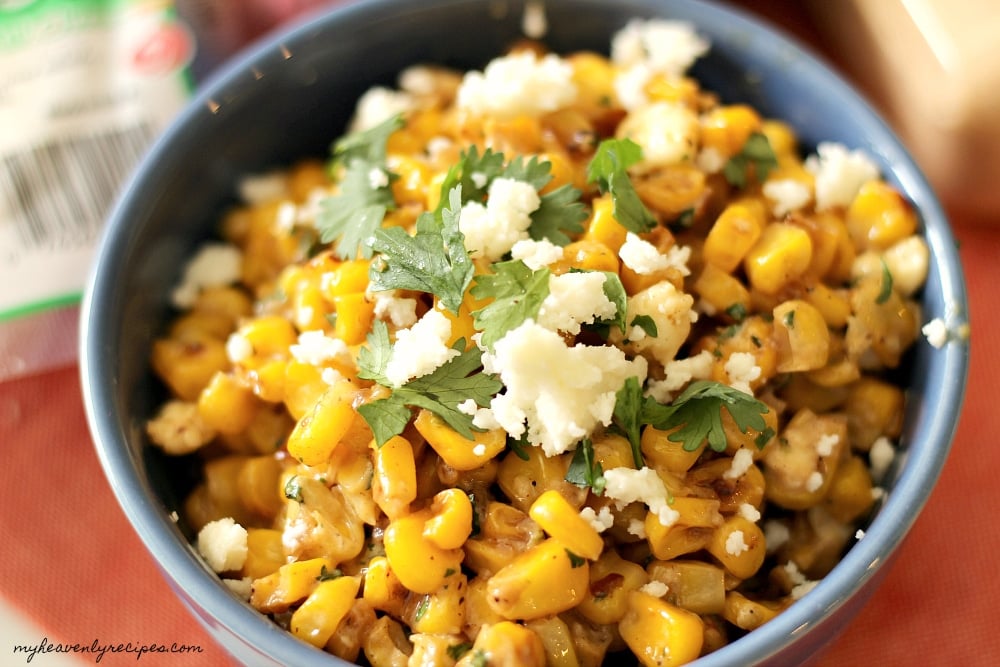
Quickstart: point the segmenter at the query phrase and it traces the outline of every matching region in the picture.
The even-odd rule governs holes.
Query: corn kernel
[[[317,466],[326,463],[334,449],[350,428],[357,414],[353,406],[354,392],[352,384],[343,380],[325,391],[311,411],[299,420],[289,436],[287,446],[289,453],[304,464],[311,466]]]
[[[337,578],[321,581],[316,588],[292,614],[289,627],[293,635],[319,648],[324,647],[352,606],[359,587],[359,581],[356,577],[342,576]]]
[[[417,498],[416,468],[413,449],[409,441],[398,435],[391,438],[379,447],[372,441],[374,472],[372,484],[372,497],[390,520],[408,512],[410,503]]]
[[[604,544],[599,534],[558,491],[548,490],[536,499],[529,511],[529,516],[533,519],[552,537],[563,543],[565,547],[574,553],[590,560],[596,560],[601,554]]]
[[[634,591],[629,594],[628,611],[619,625],[620,636],[645,667],[671,667],[683,665],[696,659],[700,655],[704,638],[704,623],[698,615],[642,592]]]
[[[423,532],[426,521],[430,518],[429,512],[419,512],[400,517],[390,522],[384,533],[384,542],[386,554],[390,567],[406,588],[417,593],[431,593],[442,586],[446,577],[451,573],[459,570],[464,555],[461,549],[442,549],[423,537]]]
[[[474,431],[472,440],[466,438],[454,430],[438,416],[428,410],[421,410],[414,421],[414,426],[446,464],[459,471],[469,471],[480,467],[503,451],[506,446],[506,434],[501,428],[480,432]]]
[[[804,274],[809,267],[812,255],[812,242],[807,232],[800,227],[787,223],[775,222],[767,225],[759,238],[743,259],[744,268],[752,286],[766,294],[774,294]]]
[[[714,265],[726,273],[732,273],[740,264],[746,255],[761,237],[764,228],[763,213],[743,204],[735,203],[726,207],[716,220],[706,235],[703,250],[703,255],[706,262]]]
[[[488,583],[489,603],[493,610],[507,619],[530,620],[556,614],[574,607],[585,598],[589,590],[589,566],[586,560],[572,553],[558,540],[550,538],[520,554],[490,578]]]

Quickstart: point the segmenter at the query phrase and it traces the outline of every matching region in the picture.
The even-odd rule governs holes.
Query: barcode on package
[[[20,152],[0,155],[0,211],[6,211],[6,220],[0,219],[0,223],[12,225],[20,246],[14,254],[56,248],[75,247],[93,242],[98,236],[110,207],[123,182],[150,144],[155,132],[147,122],[133,125],[93,134],[49,141]]]

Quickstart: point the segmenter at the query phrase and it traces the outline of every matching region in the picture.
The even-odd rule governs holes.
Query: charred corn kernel
[[[377,620],[377,616],[374,609],[362,599],[358,598],[353,603],[351,608],[325,646],[325,650],[339,658],[352,664],[357,664],[358,659],[365,639]]]
[[[883,435],[893,439],[901,434],[904,399],[904,391],[897,386],[885,381],[865,376],[849,387],[844,408],[847,416],[849,433],[852,447],[867,452],[875,440]]]
[[[846,419],[838,414],[818,415],[807,409],[801,409],[793,415],[782,431],[778,447],[769,447],[763,456],[766,496],[768,500],[788,509],[806,509],[818,503],[825,495],[842,455],[843,449],[849,445]]]
[[[478,667],[486,656],[486,664],[525,667],[546,667],[545,649],[538,635],[530,629],[522,625],[508,621],[503,621],[496,624],[484,627],[474,642],[473,648],[458,661],[457,667]]]
[[[634,591],[629,594],[628,610],[619,625],[620,636],[645,667],[672,667],[686,664],[699,656],[703,645],[704,623],[698,615],[642,592]]]
[[[459,571],[463,558],[463,552],[459,549],[442,549],[423,537],[423,532],[426,521],[431,517],[429,512],[423,511],[397,518],[389,523],[384,535],[384,544],[387,558],[393,571],[406,588],[417,593],[430,593],[441,587],[449,573]]]
[[[834,519],[844,524],[848,524],[859,519],[871,508],[873,503],[871,474],[866,463],[860,457],[852,455],[839,464],[823,502],[826,509]]]
[[[615,217],[613,212],[614,204],[610,194],[604,194],[594,199],[592,203],[592,214],[583,237],[584,240],[596,242],[602,244],[613,252],[617,254],[627,237],[627,231]]]
[[[530,620],[562,612],[574,607],[584,599],[589,589],[589,565],[587,560],[571,552],[558,540],[550,538],[522,553],[490,578],[488,583],[489,603],[493,610],[507,619]]]
[[[595,462],[600,463],[603,470],[619,467],[634,466],[634,459],[628,439],[620,435],[606,432],[600,435],[595,435],[592,442]]]
[[[703,249],[703,256],[706,263],[711,264],[727,273],[732,273],[758,241],[763,233],[764,223],[762,211],[740,203],[734,203],[725,208],[710,228],[705,238]]]
[[[776,603],[768,603],[753,600],[736,591],[730,591],[726,596],[725,606],[722,615],[730,623],[741,629],[749,631],[756,629],[775,617],[781,611],[781,606]]]
[[[442,585],[436,591],[420,596],[411,596],[407,603],[403,617],[409,626],[412,632],[438,634],[460,634],[465,623],[465,598],[468,588],[466,574],[456,571],[446,576]]]
[[[724,569],[699,560],[676,559],[671,561],[653,561],[647,568],[651,580],[662,582],[667,585],[668,591],[666,599],[677,606],[698,614],[720,614],[724,608],[726,596],[726,579]]]
[[[423,537],[441,549],[458,549],[464,544],[471,534],[473,526],[473,509],[472,504],[467,493],[457,488],[449,488],[439,492],[434,496],[430,508],[432,517],[426,521],[423,531]]]
[[[815,283],[808,286],[804,299],[821,313],[828,327],[837,329],[845,327],[851,314],[850,302],[845,290],[832,288],[823,283]]]
[[[659,213],[665,220],[672,221],[693,212],[708,190],[705,173],[692,164],[685,163],[666,165],[646,174],[634,182],[635,190],[644,204],[655,213]]]
[[[766,545],[763,533],[759,526],[739,515],[728,517],[715,531],[706,548],[722,565],[730,573],[737,578],[744,579],[751,577],[760,569],[766,555]]]
[[[311,364],[290,360],[285,366],[285,376],[283,384],[283,402],[294,419],[301,419],[319,400],[322,395],[330,386],[323,378],[321,369]]]
[[[232,434],[244,431],[253,419],[260,404],[252,391],[229,373],[216,372],[198,397],[198,411],[207,426],[221,433]]]
[[[302,501],[289,499],[284,516],[286,526],[302,523],[311,528],[288,546],[288,556],[300,558],[328,557],[336,563],[342,563],[356,557],[365,547],[365,527],[348,494],[337,485],[327,487],[325,483],[313,477],[298,475],[295,480]],[[288,496],[289,486],[288,482],[281,484],[284,491]]]
[[[263,518],[272,519],[278,515],[282,508],[284,503],[278,492],[283,468],[281,461],[273,455],[263,455],[246,458],[239,472],[237,478],[237,485],[242,504],[251,511]]]
[[[477,576],[468,582],[466,597],[466,611],[464,631],[468,637],[475,637],[483,626],[492,625],[506,620],[494,611],[489,605],[487,587],[488,577],[482,576]]]
[[[596,560],[602,552],[604,545],[600,535],[558,491],[548,490],[536,499],[529,511],[529,516],[536,521],[549,536],[559,541],[570,551],[589,560]]]
[[[321,280],[321,285],[324,295],[331,301],[337,297],[352,294],[363,294],[367,289],[369,282],[369,273],[370,261],[363,259],[355,259],[342,261],[330,271],[323,273]]]
[[[519,553],[523,552],[543,539],[541,528],[524,512],[506,503],[488,502],[485,512],[480,518],[480,530],[478,535],[468,540],[464,546],[466,557],[465,564],[482,577],[489,576],[503,568]]]
[[[595,624],[610,625],[618,624],[627,611],[629,593],[648,583],[649,577],[640,565],[624,559],[615,551],[609,550],[604,552],[598,560],[591,564],[589,592],[587,596],[576,608],[580,615]]]
[[[362,646],[364,654],[370,664],[374,667],[408,667],[408,662],[413,649],[401,624],[387,615],[377,619],[364,639]]]
[[[340,381],[325,391],[312,409],[297,422],[288,439],[287,447],[289,452],[294,458],[309,466],[316,466],[326,463],[334,449],[350,428],[357,414],[353,405],[355,394],[352,383],[345,381]]]
[[[241,575],[253,579],[258,579],[269,575],[277,571],[286,562],[282,541],[282,532],[276,529],[256,528],[247,528],[247,558],[241,570]]]
[[[338,626],[350,610],[358,591],[359,581],[356,577],[341,576],[336,578],[320,581],[316,588],[292,614],[289,625],[289,629],[293,635],[319,648],[324,647],[336,630]]]
[[[478,468],[502,452],[506,446],[506,434],[501,428],[479,432],[474,430],[472,439],[466,438],[453,429],[437,415],[427,410],[421,410],[414,421],[414,426],[446,464],[459,471],[468,471]]]
[[[372,441],[374,472],[372,487],[372,497],[388,518],[392,519],[408,512],[410,503],[417,497],[416,467],[412,445],[407,439],[397,435],[391,438],[379,447]]]
[[[700,124],[701,134],[701,145],[705,148],[711,148],[717,151],[724,157],[729,157],[740,152],[752,132],[760,130],[761,120],[759,114],[752,108],[746,105],[726,105],[717,107],[702,115]]]
[[[550,270],[555,274],[561,274],[576,269],[582,270],[605,271],[617,273],[620,265],[618,258],[615,252],[601,242],[586,239],[568,243],[563,249],[563,258],[550,265]]]
[[[320,582],[320,578],[327,573],[333,573],[336,568],[334,563],[325,557],[284,563],[276,572],[253,581],[251,591],[251,605],[258,610],[267,613],[279,613],[304,600],[309,596]]]
[[[250,320],[238,329],[238,334],[251,345],[255,357],[276,357],[287,358],[290,346],[297,342],[297,334],[291,322],[283,316],[275,315],[266,315]]]
[[[651,512],[647,512],[644,523],[646,538],[653,555],[660,560],[667,560],[705,548],[712,538],[715,528],[705,527],[690,527],[679,524],[664,526],[657,515]]]
[[[677,442],[670,439],[670,435],[677,429],[666,431],[647,425],[642,432],[640,440],[641,450],[648,465],[657,469],[662,469],[674,473],[684,473],[698,460],[706,445],[703,443],[695,449],[689,451],[683,448],[683,442]]]
[[[761,122],[760,130],[766,137],[772,149],[778,157],[793,156],[797,157],[798,153],[798,138],[793,128],[785,122],[773,119],[766,119]]]
[[[387,558],[383,556],[376,556],[369,561],[364,573],[363,598],[374,608],[400,618],[407,595],[407,591],[391,569]]]
[[[703,463],[691,469],[685,478],[685,482],[694,487],[701,487],[707,492],[711,491],[719,499],[718,511],[724,514],[737,512],[742,504],[748,504],[758,509],[762,507],[764,495],[764,480],[763,473],[757,465],[751,464],[747,469],[737,476],[733,474],[733,457],[720,457]],[[746,449],[756,451],[756,445],[750,445]]]
[[[884,181],[873,180],[864,184],[848,208],[846,214],[847,229],[856,247],[861,250],[875,249],[883,250],[917,232],[917,219],[914,210],[896,189]]]
[[[546,664],[550,667],[578,667],[580,663],[576,653],[572,634],[566,623],[557,616],[526,622],[525,626],[536,634],[540,639],[546,655]]]
[[[799,299],[792,299],[782,303],[773,310],[774,330],[778,356],[777,370],[782,373],[807,371],[820,368],[827,364],[830,348],[830,333],[825,320],[819,310],[807,302]]]
[[[196,401],[201,392],[216,373],[224,370],[230,365],[223,342],[214,338],[204,336],[191,339],[179,339],[167,338],[154,341],[151,352],[151,364],[155,372],[178,398],[188,401]]]
[[[800,227],[788,223],[772,222],[764,227],[760,237],[747,253],[743,260],[743,265],[752,287],[768,294],[774,294],[804,274],[810,264],[812,253],[812,242],[807,232]]]
[[[566,455],[549,457],[544,454],[540,447],[528,447],[525,452],[527,460],[515,455],[503,457],[498,470],[497,481],[512,505],[526,514],[537,497],[550,488],[557,490],[575,507],[580,508],[584,504],[588,492],[564,480],[572,457]]]
[[[363,293],[352,293],[337,296],[333,299],[336,318],[334,325],[334,337],[344,341],[347,345],[357,345],[363,343],[374,319],[374,303],[368,300]]]
[[[750,293],[741,280],[711,263],[706,263],[697,279],[692,286],[693,291],[709,306],[718,313],[726,313],[736,320],[740,320],[750,309]]]

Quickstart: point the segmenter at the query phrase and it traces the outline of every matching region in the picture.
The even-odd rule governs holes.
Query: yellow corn
[[[768,500],[788,509],[806,509],[818,503],[828,490],[831,480],[842,457],[842,453],[848,445],[846,419],[838,414],[818,415],[807,409],[800,409],[791,418],[780,435],[780,446],[767,448],[764,453],[765,494]],[[822,439],[825,448],[822,454],[818,445]]]
[[[724,570],[712,564],[697,560],[675,559],[671,561],[654,561],[647,567],[651,579],[666,584],[668,588],[666,599],[673,604],[698,614],[719,614],[724,610],[726,599],[726,579]]]
[[[376,556],[369,561],[364,574],[363,597],[372,607],[396,617],[401,617],[407,594],[407,590],[395,575],[389,565],[388,559],[383,556]]]
[[[200,393],[198,399],[198,412],[207,426],[223,434],[234,434],[244,431],[253,419],[259,404],[253,392],[229,373],[217,372],[212,377],[208,384]]]
[[[322,275],[321,284],[324,295],[332,302],[336,297],[350,294],[363,294],[367,289],[369,281],[369,273],[370,261],[363,259],[341,261],[332,269]]]
[[[283,463],[273,455],[252,456],[245,460],[238,473],[236,482],[240,498],[244,506],[262,518],[272,519],[278,515],[284,504],[279,491],[283,469]]]
[[[384,616],[377,619],[364,639],[362,645],[365,656],[370,664],[374,667],[408,667],[409,658],[412,653],[412,647],[407,639],[407,635],[399,622],[388,616]]]
[[[392,519],[408,512],[410,503],[417,498],[416,468],[413,449],[409,441],[398,435],[391,438],[381,446],[376,446],[374,439],[371,444],[374,469],[372,488],[372,497],[385,514]]]
[[[519,555],[488,580],[489,605],[499,614],[507,619],[530,620],[562,612],[575,606],[584,599],[589,590],[589,566],[587,560],[571,552],[558,540],[549,538]]]
[[[359,579],[348,576],[341,576],[333,579],[321,581],[315,589],[293,613],[290,621],[289,628],[293,635],[319,648],[324,647],[349,611],[353,603],[359,587]]]
[[[756,629],[776,616],[781,609],[780,605],[773,603],[767,603],[753,600],[736,591],[730,591],[726,596],[725,606],[723,612],[723,618],[737,627],[748,631]]]
[[[746,255],[761,237],[764,227],[762,211],[739,203],[734,203],[726,207],[713,224],[706,236],[702,253],[706,263],[712,264],[727,273],[732,273],[740,264]]]
[[[714,459],[701,464],[690,470],[684,482],[694,487],[700,487],[718,497],[718,511],[724,514],[736,512],[745,503],[759,509],[763,503],[765,482],[762,471],[757,465],[752,465],[741,475],[735,479],[727,476],[732,464],[732,458],[727,456]],[[757,451],[755,444],[746,448],[753,452]],[[769,443],[768,447],[779,446]]]
[[[278,529],[252,528],[247,528],[247,558],[241,570],[241,575],[253,579],[259,579],[275,572],[286,562],[282,542],[282,533]]]
[[[683,443],[670,440],[670,435],[678,429],[666,431],[647,425],[642,431],[640,442],[643,455],[648,464],[652,467],[665,470],[674,473],[683,473],[690,469],[699,458],[706,445],[704,442],[693,450],[689,451],[683,448]]]
[[[505,620],[502,616],[495,612],[488,603],[488,577],[479,575],[468,582],[465,604],[466,608],[465,625],[463,629],[466,635],[470,637],[475,637],[482,627],[496,624]]]
[[[289,168],[286,185],[290,196],[297,202],[303,203],[307,200],[315,189],[329,184],[327,168],[322,161],[313,159],[305,159],[297,162]]]
[[[449,488],[439,492],[434,496],[430,508],[432,515],[425,523],[423,531],[423,537],[441,549],[457,549],[463,546],[471,534],[473,525],[473,507],[468,495],[459,488]]]
[[[640,565],[624,559],[615,551],[610,550],[603,553],[599,559],[591,564],[589,589],[587,597],[576,607],[579,614],[594,624],[608,625],[618,624],[627,611],[629,593],[638,589],[649,581],[649,577]]]
[[[560,274],[568,272],[573,269],[601,271],[618,272],[620,264],[616,253],[603,243],[596,241],[583,239],[567,244],[563,249],[563,258],[550,265],[550,270],[555,274]]]
[[[346,381],[341,381],[324,392],[311,411],[301,418],[296,424],[288,439],[287,447],[290,454],[305,465],[316,466],[326,463],[334,449],[350,428],[357,414],[353,406],[354,392],[353,385]]]
[[[747,288],[740,279],[711,263],[706,263],[692,287],[693,291],[707,304],[719,313],[730,313],[732,318],[738,320],[750,310],[750,294]]]
[[[847,229],[856,247],[861,250],[875,249],[883,250],[915,233],[917,229],[916,215],[907,201],[890,185],[882,181],[874,180],[864,184],[848,208],[846,215]]]
[[[283,397],[282,401],[294,419],[299,419],[306,415],[319,400],[322,395],[331,386],[322,378],[322,370],[311,364],[290,360],[285,366],[285,376],[283,384]]]
[[[722,526],[718,527],[706,548],[733,576],[743,579],[753,576],[760,568],[766,555],[766,546],[763,533],[757,524],[737,515],[728,517]]]
[[[282,401],[284,396],[284,384],[288,360],[284,358],[272,357],[253,357],[242,362],[242,376],[255,395],[262,400],[271,403],[277,403]]]
[[[675,524],[668,527],[663,525],[656,514],[648,511],[644,523],[645,531],[650,549],[655,557],[661,560],[669,560],[678,556],[694,552],[706,547],[713,535],[714,529],[706,527],[690,527],[679,524]]]
[[[349,663],[356,664],[366,637],[370,632],[377,620],[377,616],[374,609],[364,599],[359,598],[354,601],[350,609],[324,647],[326,651]]]
[[[487,664],[525,667],[546,667],[546,652],[541,640],[536,633],[523,625],[502,620],[500,623],[484,627],[476,638],[472,649],[458,661],[457,667],[478,667],[486,657]]]
[[[423,511],[397,518],[389,523],[384,534],[384,545],[389,565],[406,588],[417,593],[431,593],[442,586],[446,577],[460,568],[464,555],[461,549],[442,549],[423,537],[423,532],[426,521],[431,518],[429,512]]]
[[[868,451],[875,440],[880,436],[896,438],[901,434],[904,399],[904,391],[897,386],[879,379],[866,377],[852,384],[849,388],[844,406],[848,421],[848,426],[852,446],[863,451]]]
[[[704,171],[687,162],[677,164],[665,165],[634,182],[635,190],[645,205],[654,213],[658,213],[667,221],[676,220],[684,214],[693,212],[708,190]]]
[[[628,609],[619,626],[620,636],[645,667],[672,667],[682,665],[692,661],[700,655],[704,639],[704,623],[698,615],[642,592],[634,591],[629,594]]]
[[[678,77],[659,73],[653,75],[644,87],[647,97],[652,101],[661,101],[681,103],[691,107],[696,107],[699,91],[699,86],[695,80],[687,77]]]
[[[546,654],[546,666],[551,667],[578,667],[580,663],[577,657],[572,634],[566,623],[557,616],[535,620],[525,623],[526,627],[538,635]]]
[[[773,310],[774,330],[778,356],[777,370],[782,373],[807,371],[820,368],[826,365],[829,356],[830,344],[830,333],[825,320],[819,310],[806,301],[793,299],[782,303]]]
[[[260,611],[267,613],[280,613],[307,598],[319,583],[321,577],[328,573],[333,573],[336,568],[334,563],[325,557],[284,563],[276,572],[253,581],[250,604]]]
[[[548,490],[536,499],[529,511],[529,516],[537,522],[545,532],[562,543],[565,547],[574,553],[590,560],[595,560],[600,556],[604,545],[600,535],[558,491]]]
[[[603,244],[613,252],[617,254],[626,239],[627,231],[613,215],[613,201],[610,194],[605,194],[594,199],[592,203],[592,214],[583,239]]]
[[[524,512],[508,504],[492,501],[487,504],[485,513],[481,520],[480,533],[475,537],[468,540],[464,546],[467,566],[481,576],[489,576],[503,568],[518,554],[526,550],[543,539],[543,534],[539,526]]]
[[[837,329],[845,327],[851,314],[850,302],[845,290],[832,288],[823,283],[818,282],[808,286],[804,299],[819,311],[830,328]]]
[[[540,447],[528,447],[525,452],[527,460],[522,459],[518,456],[506,456],[500,463],[497,476],[497,482],[512,505],[526,514],[538,496],[548,489],[558,490],[574,507],[581,508],[586,499],[588,491],[564,481],[571,459],[570,455],[547,457]]]
[[[201,337],[207,337],[225,340],[234,327],[234,322],[228,315],[211,312],[200,312],[195,309],[182,315],[171,323],[168,332],[168,337],[178,339],[191,339]]]
[[[459,471],[469,471],[480,467],[503,451],[506,446],[506,434],[501,428],[479,432],[474,431],[472,440],[467,439],[453,429],[438,416],[429,410],[421,410],[414,421],[414,426],[446,464]]]
[[[426,187],[429,180],[429,171],[427,167],[416,159],[396,152],[387,156],[387,165],[391,172],[398,176],[390,185],[395,201],[399,204],[411,202],[423,203],[426,198]]]
[[[724,157],[730,157],[740,152],[752,132],[759,130],[761,125],[761,118],[754,109],[746,105],[728,105],[716,107],[701,116],[701,143],[704,148],[711,148],[717,151]]]
[[[761,122],[760,130],[767,138],[772,149],[779,158],[798,155],[798,138],[793,128],[785,122],[773,119],[766,119]]]
[[[460,634],[465,623],[465,597],[468,588],[466,574],[456,571],[445,578],[441,586],[435,591],[419,596],[411,596],[404,610],[404,617],[412,632],[436,634]]]
[[[774,294],[804,274],[809,267],[812,255],[812,242],[807,232],[800,227],[788,223],[774,222],[766,225],[758,241],[750,249],[744,258],[743,265],[751,285],[765,294]]]
[[[289,320],[282,316],[276,315],[265,315],[251,320],[239,328],[238,333],[249,342],[256,357],[269,357],[273,356],[287,358],[289,351],[289,346],[297,342],[297,333]]]
[[[366,298],[365,293],[350,293],[335,296],[333,300],[336,317],[334,325],[334,337],[339,338],[349,345],[358,345],[364,342],[374,319],[374,303]]]
[[[413,652],[408,659],[408,667],[452,667],[457,663],[453,655],[457,648],[466,642],[465,636],[460,635],[413,633],[408,637],[413,647]]]
[[[871,476],[867,465],[859,456],[851,455],[837,467],[824,501],[824,505],[832,517],[843,524],[849,524],[863,516],[872,507],[873,501],[872,492],[873,488]]]
[[[207,336],[190,339],[181,339],[167,338],[154,341],[151,352],[151,364],[156,373],[177,397],[187,401],[195,401],[215,374],[228,368],[229,362],[223,341]]]

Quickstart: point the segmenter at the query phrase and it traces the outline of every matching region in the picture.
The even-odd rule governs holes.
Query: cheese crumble
[[[217,573],[239,570],[246,561],[248,550],[246,529],[231,518],[227,517],[207,523],[199,532],[197,538],[197,550],[211,568]]]
[[[202,289],[212,287],[221,287],[233,284],[241,277],[243,254],[239,248],[225,243],[205,243],[198,250],[194,257],[185,265],[180,283],[171,293],[172,304],[177,308],[186,309],[193,306]]]
[[[465,74],[457,93],[457,109],[477,115],[490,115],[499,119],[510,119],[520,115],[535,116],[556,110],[570,103],[576,98],[577,90],[573,80],[573,67],[554,53],[539,57],[533,51],[522,51],[494,59],[481,71],[471,71]]]
[[[840,143],[824,142],[818,145],[816,154],[808,156],[804,166],[815,176],[815,187],[816,209],[821,211],[840,206],[848,206],[853,200],[863,184],[879,177],[879,169],[862,150],[849,150]]]
[[[652,468],[644,467],[638,470],[624,467],[618,467],[604,471],[605,485],[604,495],[616,501],[616,505],[620,508],[633,502],[641,502],[647,505],[650,512],[657,516],[660,523],[666,527],[672,526],[680,517],[680,513],[670,507],[669,494],[661,478]]]
[[[451,322],[443,314],[436,310],[429,310],[411,328],[397,331],[395,343],[385,370],[386,378],[395,386],[400,386],[415,378],[432,372],[451,359],[459,355],[459,351],[448,346],[447,342],[451,334]]]

